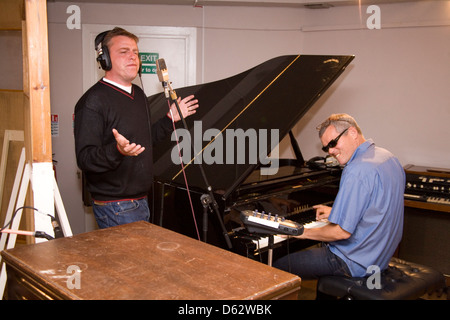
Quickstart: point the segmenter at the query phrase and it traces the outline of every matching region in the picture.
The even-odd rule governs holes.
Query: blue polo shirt
[[[386,268],[402,237],[403,225],[404,203],[405,173],[398,159],[388,151],[375,145],[373,141],[369,139],[358,147],[346,165],[342,173],[339,191],[331,210],[328,220],[333,223],[337,224],[351,235],[348,239],[330,242],[330,250],[345,261],[354,277],[361,277],[366,275],[367,268],[372,265],[376,265],[382,270]]]

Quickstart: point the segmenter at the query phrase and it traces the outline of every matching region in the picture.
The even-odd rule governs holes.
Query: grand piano
[[[272,59],[232,77],[210,83],[175,89],[178,96],[196,95],[200,105],[196,114],[185,119],[185,124],[177,121],[177,129],[188,129],[192,147],[191,158],[182,165],[174,163],[173,157],[178,151],[176,143],[169,136],[154,147],[154,171],[155,179],[152,198],[152,223],[223,248],[227,248],[247,256],[254,255],[255,236],[246,231],[238,214],[244,210],[256,210],[269,212],[303,223],[313,215],[312,205],[332,202],[339,188],[340,168],[321,161],[305,161],[291,130],[295,125],[343,72],[355,56],[288,55]],[[227,130],[241,130],[267,134],[266,139],[258,139],[258,152],[266,152],[255,161],[251,157],[254,144],[249,137],[245,148],[226,136]],[[271,140],[276,132],[280,141],[289,134],[296,159],[278,159],[268,158],[275,147]],[[167,97],[162,93],[149,97],[152,121],[160,118],[167,113]],[[209,129],[219,132],[221,140],[216,136],[202,136]],[[201,155],[215,156],[216,163],[208,163]],[[266,172],[267,167],[277,169],[275,174]],[[184,157],[190,153],[184,148]],[[239,158],[245,152],[245,161]]]

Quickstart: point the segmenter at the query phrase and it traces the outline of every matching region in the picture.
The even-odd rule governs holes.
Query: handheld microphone
[[[166,98],[169,98],[169,90],[168,85],[169,77],[168,72],[164,59],[157,59],[156,62],[157,73],[159,80],[162,84]]]

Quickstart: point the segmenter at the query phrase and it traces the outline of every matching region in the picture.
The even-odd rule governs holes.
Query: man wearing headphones
[[[96,39],[97,58],[106,75],[83,94],[75,107],[75,120],[74,127],[77,164],[85,175],[87,188],[93,198],[93,210],[99,229],[141,220],[148,221],[150,216],[147,197],[153,181],[152,170],[153,162],[152,145],[161,140],[173,131],[173,122],[181,120],[175,104],[171,105],[167,116],[150,125],[150,114],[147,104],[147,97],[140,87],[131,83],[136,77],[140,68],[139,54],[137,45],[138,37],[124,29],[116,27],[112,30],[106,31],[98,35]],[[192,95],[183,99],[177,98],[183,117],[187,117],[195,113],[199,102]]]

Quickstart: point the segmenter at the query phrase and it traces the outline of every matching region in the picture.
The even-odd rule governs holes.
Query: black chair
[[[326,276],[319,279],[317,286],[317,299],[336,299],[359,300],[412,300],[417,299],[427,293],[438,291],[442,292],[446,286],[443,274],[429,267],[409,262],[396,258],[392,258],[387,269],[381,272],[381,276],[379,279],[380,288],[376,288],[370,276],[363,278],[353,278],[333,276]]]

